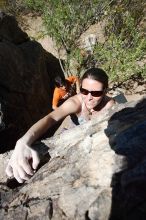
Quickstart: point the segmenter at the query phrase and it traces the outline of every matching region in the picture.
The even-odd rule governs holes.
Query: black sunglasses
[[[80,90],[80,92],[84,95],[88,95],[90,92],[92,96],[95,97],[99,97],[103,95],[104,91],[89,91],[81,87]]]

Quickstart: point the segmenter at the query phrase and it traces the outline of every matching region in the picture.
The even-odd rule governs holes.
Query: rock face
[[[145,219],[146,213],[145,205],[146,197],[146,128],[146,98],[137,103],[132,102],[115,106],[109,112],[105,112],[103,115],[88,122],[82,125],[66,131],[49,139],[47,139],[38,144],[39,149],[43,149],[42,154],[46,154],[45,158],[46,162],[28,182],[18,187],[12,180],[6,181],[6,177],[1,169],[0,187],[1,193],[1,204],[0,219],[24,219],[31,220],[29,219],[76,220],[130,220]],[[1,165],[7,163],[9,156],[7,153],[0,156]],[[50,156],[46,155],[48,147]]]
[[[58,60],[52,55],[48,53],[44,50],[40,44],[35,41],[30,40],[27,34],[22,31],[18,26],[16,21],[14,17],[7,15],[0,11],[0,97],[1,111],[3,114],[2,123],[5,124],[5,128],[0,132],[0,152],[4,152],[9,148],[14,147],[14,143],[20,136],[24,134],[29,127],[46,114],[51,110],[51,104],[53,88],[53,80],[55,75],[62,73]]]

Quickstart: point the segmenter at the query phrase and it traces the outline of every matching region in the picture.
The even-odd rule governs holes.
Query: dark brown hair
[[[66,81],[64,77],[60,76],[56,76],[54,80],[55,86],[59,88],[59,87],[66,86]]]
[[[108,88],[108,76],[105,71],[99,68],[91,68],[87,70],[84,74],[81,79],[81,85],[84,79],[88,78],[101,82],[103,85],[104,89]]]

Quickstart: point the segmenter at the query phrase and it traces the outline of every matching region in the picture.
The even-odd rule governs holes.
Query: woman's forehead
[[[100,82],[96,80],[90,78],[86,78],[84,79],[83,79],[82,83],[82,87],[88,89],[93,90],[98,89],[96,90],[101,89],[103,88],[103,84]]]

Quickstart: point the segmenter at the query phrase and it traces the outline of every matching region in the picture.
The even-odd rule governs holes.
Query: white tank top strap
[[[89,119],[89,113],[85,104],[82,98],[81,109],[81,111],[79,115],[78,116],[77,115],[79,124],[82,124],[88,121],[89,121],[90,117]]]

